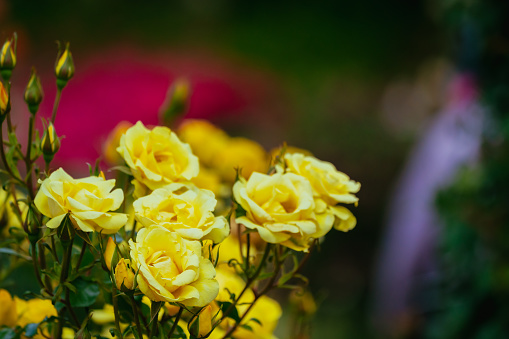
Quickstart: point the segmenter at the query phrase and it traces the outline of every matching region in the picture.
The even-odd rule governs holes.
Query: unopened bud
[[[9,105],[9,96],[5,88],[1,82],[0,83],[0,113],[2,116],[7,112]]]
[[[104,257],[105,263],[108,269],[111,270],[112,262],[114,255],[116,252],[116,246],[115,242],[112,237],[109,237],[107,243],[104,253]]]
[[[198,317],[198,323],[196,323],[196,319],[192,322],[191,327],[191,333],[194,330],[195,333],[192,333],[195,337],[200,338],[205,338],[212,330],[212,320],[213,314],[211,305],[209,304],[203,308]]]
[[[115,268],[114,274],[115,278],[115,282],[118,290],[122,290],[122,285],[129,290],[133,289],[134,285],[134,279],[135,275],[131,268],[130,264],[130,260],[121,258]]]
[[[7,81],[9,80],[12,74],[12,70],[16,67],[16,54],[15,50],[16,34],[14,34],[13,38],[6,40],[2,47],[0,51],[0,72],[3,78]]]
[[[69,43],[67,43],[64,51],[59,53],[55,66],[55,74],[57,78],[57,86],[60,90],[64,88],[68,81],[73,77],[75,69],[73,60],[72,55],[69,49]]]
[[[57,135],[54,127],[52,123],[50,122],[45,132],[41,141],[41,150],[43,154],[44,159],[46,163],[50,163],[56,153],[60,147],[60,141]]]
[[[43,97],[43,92],[39,77],[37,75],[35,69],[32,69],[32,72],[24,94],[24,99],[28,106],[30,113],[35,114],[38,109]]]
[[[161,108],[161,117],[164,124],[168,126],[178,117],[186,113],[188,106],[190,94],[190,85],[188,80],[180,78],[176,80],[172,85],[169,90],[165,102]]]

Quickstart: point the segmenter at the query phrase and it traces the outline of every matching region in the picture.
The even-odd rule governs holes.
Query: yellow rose
[[[138,272],[137,282],[140,289],[150,300],[157,301],[178,302],[188,306],[204,306],[209,303],[218,295],[218,283],[214,278],[216,273],[213,264],[207,259],[202,256],[201,242],[185,240],[177,233],[158,225],[153,225],[149,227],[141,229],[137,235],[136,243],[130,240],[130,253],[133,269]]]
[[[39,180],[41,186],[35,198],[35,205],[42,214],[50,218],[46,225],[50,228],[57,228],[68,213],[74,227],[85,232],[100,231],[105,234],[114,234],[127,223],[127,214],[109,212],[119,208],[122,203],[124,197],[121,189],[112,190],[115,184],[115,180],[106,180],[101,177],[92,176],[80,179],[73,179],[61,167],[43,181]]]
[[[122,284],[128,289],[133,289],[134,285],[134,281],[135,275],[131,268],[130,264],[130,260],[121,258],[115,268],[114,274],[115,278],[115,282],[118,289],[121,290]]]
[[[15,300],[13,299],[8,291],[0,288],[0,326],[4,325],[8,327],[12,327],[16,324],[17,320],[17,309]]]
[[[335,228],[343,231],[347,231],[355,227],[356,219],[349,210],[342,206],[335,206],[339,203],[349,204],[358,202],[358,198],[354,195],[360,190],[360,183],[353,181],[345,174],[337,170],[333,164],[319,160],[312,156],[307,156],[300,153],[295,153],[291,154],[287,153],[284,157],[286,170],[279,166],[277,171],[282,172],[284,171],[300,175],[308,179],[312,186],[315,199],[317,218],[328,219],[323,222],[334,222]]]
[[[147,129],[140,121],[127,130],[120,140],[120,144],[117,150],[131,169],[133,175],[138,182],[146,186],[151,190],[159,188],[173,182],[183,181],[187,181],[198,175],[199,171],[199,165],[198,158],[193,154],[189,145],[180,141],[176,134],[166,127],[156,127],[151,130]]]
[[[150,195],[137,199],[133,204],[136,218],[143,226],[147,227],[154,224],[158,224],[170,230],[178,233],[183,237],[190,240],[194,240],[209,239],[217,243],[221,242],[229,233],[229,225],[224,217],[215,217],[213,212],[217,202],[212,192],[208,190],[200,189],[191,184],[174,183],[153,191]]]
[[[228,143],[229,137],[225,132],[206,120],[191,120],[185,120],[178,130],[178,134],[182,140],[190,145],[193,151],[204,164],[210,167],[213,166],[215,157],[226,145]]]
[[[251,173],[255,171],[260,172],[266,172],[268,168],[268,157],[266,152],[261,145],[249,139],[239,137],[237,138],[230,138],[226,146],[222,148],[215,158],[213,167],[217,169],[222,176],[224,180],[232,182],[236,179],[236,169],[239,168],[242,170],[241,174],[246,179],[250,177]]]
[[[21,326],[25,326],[31,323],[39,323],[43,321],[46,317],[57,316],[57,312],[55,308],[52,304],[51,300],[35,299],[31,299],[26,301],[15,297],[16,305],[17,309],[18,317],[17,325]]]
[[[268,175],[254,172],[248,180],[241,179],[234,184],[233,191],[234,197],[237,203],[246,211],[246,215],[237,217],[236,222],[248,228],[257,230],[263,240],[270,243],[278,243],[298,251],[307,251],[310,239],[315,238],[323,232],[320,223],[316,220],[314,211],[315,207],[311,185],[304,177],[291,173]]]

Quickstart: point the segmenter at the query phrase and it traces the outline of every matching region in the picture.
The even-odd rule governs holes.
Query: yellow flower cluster
[[[222,242],[229,233],[229,225],[224,217],[217,217],[213,214],[217,201],[212,191],[199,188],[190,181],[201,173],[198,159],[193,153],[190,146],[182,141],[168,127],[154,127],[151,131],[139,121],[121,136],[117,150],[134,176],[135,200],[132,205],[136,220],[142,227],[136,237],[136,241],[129,241],[130,258],[120,260],[115,269],[117,287],[133,288],[134,272],[137,272],[136,279],[137,286],[150,300],[157,301],[176,302],[189,306],[203,306],[211,302],[218,294],[218,285],[215,279],[215,269],[209,259],[203,257],[200,240],[210,239],[215,243]]]
[[[233,187],[234,198],[246,214],[237,216],[236,221],[248,228],[258,231],[262,239],[270,243],[278,243],[298,251],[307,251],[312,240],[322,237],[330,231],[333,226],[338,230],[347,231],[353,228],[357,221],[350,211],[339,203],[357,203],[358,199],[354,194],[360,190],[360,184],[351,180],[347,175],[339,171],[330,163],[318,160],[312,156],[299,153],[286,153],[282,159],[282,163],[277,165],[275,173],[268,175],[254,172],[248,180],[240,178]]]

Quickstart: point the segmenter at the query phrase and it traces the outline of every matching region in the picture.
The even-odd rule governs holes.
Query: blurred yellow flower
[[[92,176],[80,179],[73,179],[61,167],[43,181],[39,180],[41,186],[35,198],[35,204],[41,213],[50,218],[46,225],[50,228],[57,228],[68,213],[74,227],[85,232],[100,231],[104,234],[116,233],[127,221],[127,215],[122,213],[113,213],[109,211],[119,209],[124,197],[122,190],[118,189],[111,191],[114,187],[116,180],[105,180],[101,177]]]
[[[218,295],[218,283],[214,278],[216,273],[214,267],[210,261],[202,256],[201,242],[185,240],[177,232],[172,232],[160,225],[153,225],[149,227],[141,229],[137,235],[136,242],[130,241],[130,253],[133,270],[138,271],[137,282],[140,289],[150,300],[157,301],[178,302],[188,306],[204,306],[209,303]]]
[[[122,164],[123,159],[116,150],[119,145],[121,137],[132,125],[132,123],[125,121],[120,122],[108,136],[106,140],[103,145],[103,149],[102,149],[105,161],[111,165]]]
[[[16,324],[18,316],[17,313],[17,309],[15,300],[13,299],[8,291],[0,288],[0,326],[4,325],[8,327],[12,327]]]
[[[217,172],[213,170],[203,167],[201,167],[198,176],[192,179],[191,182],[200,188],[209,190],[213,192],[215,196],[220,196],[222,193],[222,189],[223,187],[221,183],[221,178]]]
[[[151,130],[147,129],[140,121],[127,130],[120,140],[120,144],[117,150],[130,168],[135,179],[140,183],[152,190],[162,187],[172,182],[187,181],[198,175],[199,171],[199,162],[197,157],[193,154],[189,145],[180,141],[176,134],[166,127],[156,127]]]
[[[317,222],[314,211],[315,207],[311,185],[307,179],[301,176],[291,173],[267,175],[254,172],[248,180],[242,179],[236,182],[233,188],[233,192],[236,202],[246,211],[246,215],[237,217],[236,222],[248,228],[257,230],[263,240],[270,243],[278,243],[298,251],[308,251],[310,239],[315,238],[322,232],[321,225]]]
[[[229,225],[224,217],[215,217],[213,212],[217,202],[212,192],[208,190],[200,189],[191,184],[172,183],[162,188],[154,190],[151,194],[136,200],[133,204],[134,209],[137,220],[144,226],[147,227],[154,224],[158,224],[170,230],[178,233],[183,237],[190,240],[194,240],[209,239],[217,243],[221,242],[229,233]]]
[[[212,167],[216,156],[228,143],[229,137],[224,131],[212,124],[206,120],[194,120],[190,119],[184,121],[177,131],[182,140],[190,145],[193,151],[193,153],[197,155],[201,162],[207,166]]]
[[[46,318],[52,316],[57,316],[57,312],[55,308],[52,304],[51,300],[35,299],[31,299],[26,301],[18,298],[14,297],[16,304],[17,309],[18,317],[17,325],[21,326],[25,326],[31,323],[38,323],[42,322]]]
[[[360,189],[360,183],[353,181],[345,174],[337,170],[333,164],[319,160],[312,156],[307,156],[300,153],[286,153],[284,158],[286,169],[278,165],[278,171],[298,174],[308,179],[312,186],[315,199],[317,218],[323,219],[322,224],[334,222],[334,227],[342,231],[347,231],[355,227],[356,219],[349,210],[342,206],[335,206],[339,203],[351,204],[355,204],[359,201],[355,195]]]
[[[254,141],[244,138],[238,137],[236,138],[230,138],[227,144],[220,150],[215,158],[213,167],[220,173],[224,180],[231,182],[235,180],[237,173],[236,169],[241,169],[241,173],[244,178],[249,178],[252,172],[267,172],[268,168],[268,155],[261,145]]]

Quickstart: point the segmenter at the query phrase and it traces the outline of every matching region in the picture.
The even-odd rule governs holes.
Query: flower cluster
[[[44,133],[36,133],[35,118],[43,97],[40,79],[33,69],[24,97],[30,113],[28,145],[23,153],[10,118],[10,76],[16,64],[16,35],[2,46],[0,58],[0,120],[9,133],[9,143],[5,142],[0,127],[0,157],[3,163],[0,217],[0,232],[7,239],[5,253],[13,256],[0,271],[0,281],[20,265],[27,264],[33,266],[33,284],[27,302],[0,289],[0,337],[65,338],[69,337],[88,338],[92,336],[130,338],[274,338],[273,332],[282,313],[280,303],[266,295],[273,290],[303,288],[301,269],[307,257],[297,252],[311,252],[313,243],[334,228],[348,232],[357,221],[345,204],[357,204],[360,185],[338,170],[330,163],[318,160],[306,151],[290,148],[285,152],[268,152],[255,141],[229,135],[209,122],[198,120],[186,120],[174,130],[167,126],[146,127],[143,123],[120,123],[107,140],[103,157],[114,166],[103,173],[98,162],[87,177],[75,179],[62,168],[52,169],[52,162],[61,142],[54,124],[62,91],[73,76],[75,71],[69,44],[62,45],[55,66],[57,93],[51,120],[44,122]],[[164,123],[169,124],[186,109],[190,89],[188,81],[174,86],[162,117]],[[105,172],[116,177],[106,180]]]

